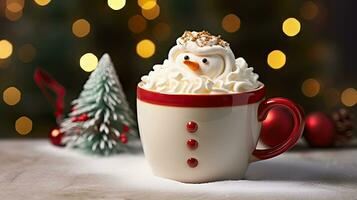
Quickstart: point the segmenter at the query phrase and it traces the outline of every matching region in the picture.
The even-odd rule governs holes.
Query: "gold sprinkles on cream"
[[[216,36],[210,34],[209,32],[205,31],[198,32],[192,31],[185,31],[179,40],[180,44],[184,44],[188,42],[194,42],[200,47],[208,46],[219,45],[223,47],[228,47],[229,45],[229,43],[223,40],[220,35]]]

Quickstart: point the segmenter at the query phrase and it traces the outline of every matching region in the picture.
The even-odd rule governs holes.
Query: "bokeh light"
[[[8,0],[6,5],[6,9],[10,11],[11,12],[16,13],[22,11],[24,4],[24,2],[20,0],[10,0],[10,1]]]
[[[133,32],[134,33],[139,33],[145,30],[147,26],[147,22],[145,18],[140,15],[135,15],[131,17],[130,18],[128,21],[128,26],[129,30]]]
[[[161,22],[161,23],[156,24],[153,29],[153,31],[152,31],[155,38],[159,40],[164,40],[168,39],[171,33],[171,30],[170,26],[166,23]]]
[[[98,62],[98,58],[92,53],[87,53],[83,55],[80,59],[80,66],[84,71],[89,72],[90,72],[96,69]]]
[[[25,116],[21,116],[23,117],[18,118],[15,123],[15,130],[21,135],[26,135],[31,132],[33,124],[31,119]]]
[[[34,0],[34,2],[40,6],[44,6],[48,5],[51,1],[52,0]]]
[[[301,87],[301,90],[304,95],[308,97],[312,97],[316,96],[319,92],[321,87],[319,82],[315,79],[309,78],[311,79],[306,79],[303,83]]]
[[[34,46],[30,44],[25,44],[18,49],[18,54],[19,60],[20,60],[25,63],[29,63],[30,62],[35,58],[36,54],[36,50]]]
[[[142,14],[146,19],[151,20],[152,20],[158,17],[160,13],[160,9],[159,5],[156,4],[153,8],[149,9],[142,9]]]
[[[346,106],[351,107],[355,105],[356,105],[357,101],[357,91],[353,88],[348,88],[344,90],[341,95],[341,102]]]
[[[56,136],[60,135],[61,131],[60,133],[59,129],[53,129],[51,132],[51,136],[54,137],[58,137]]]
[[[75,36],[80,37],[78,38],[84,37],[90,33],[90,24],[87,20],[83,19],[79,19],[75,21],[72,26],[72,31]]]
[[[110,8],[114,10],[118,10],[122,9],[125,5],[126,4],[126,0],[108,0],[107,3]]]
[[[21,18],[23,14],[22,10],[18,12],[12,12],[7,9],[5,11],[5,16],[8,20],[12,21],[16,21],[20,19]]]
[[[273,50],[273,51],[269,53],[267,58],[267,62],[270,67],[274,69],[279,69],[283,67],[285,65],[286,61],[286,57],[284,53],[282,51],[278,50]]]
[[[284,33],[288,36],[292,37],[296,35],[300,32],[301,28],[301,25],[299,21],[295,18],[288,18],[283,22],[282,29]]]
[[[6,3],[5,16],[8,20],[12,21],[16,21],[20,19],[22,17],[24,4],[24,0],[7,0]]]
[[[156,4],[156,0],[138,0],[138,4],[142,9],[146,9],[147,10],[151,9],[156,6],[157,2]]]
[[[155,45],[152,41],[148,39],[144,39],[139,42],[136,47],[136,51],[139,56],[143,58],[148,58],[154,55],[155,51]]]
[[[300,13],[303,18],[307,20],[311,20],[315,18],[318,14],[319,12],[319,8],[316,4],[315,2],[311,1],[307,1],[303,3],[300,9]]]
[[[0,59],[5,59],[11,56],[13,49],[13,47],[11,43],[7,40],[0,40]]]
[[[3,101],[7,104],[12,106],[15,105],[20,102],[21,98],[21,92],[15,87],[8,87],[8,88],[4,90],[3,95]]]
[[[222,20],[221,24],[223,29],[227,32],[232,33],[238,31],[240,27],[241,23],[240,19],[237,15],[233,14],[227,14]]]

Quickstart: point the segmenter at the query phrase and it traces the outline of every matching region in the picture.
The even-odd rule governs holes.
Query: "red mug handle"
[[[285,98],[273,98],[267,99],[261,102],[258,108],[258,119],[261,123],[267,116],[268,112],[272,109],[276,107],[282,107],[287,108],[290,112],[292,116],[293,124],[293,128],[287,139],[283,143],[279,144],[274,147],[267,149],[255,149],[252,154],[251,161],[255,161],[268,159],[279,155],[283,153],[288,150],[295,145],[302,134],[304,126],[304,113],[301,107],[290,100]]]

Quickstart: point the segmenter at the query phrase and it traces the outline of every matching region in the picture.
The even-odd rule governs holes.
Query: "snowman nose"
[[[183,61],[184,64],[188,66],[191,70],[195,72],[199,70],[200,68],[199,63],[187,60]]]

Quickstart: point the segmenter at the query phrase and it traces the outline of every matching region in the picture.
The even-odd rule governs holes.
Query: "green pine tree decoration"
[[[81,149],[91,153],[102,155],[108,155],[121,152],[129,149],[127,142],[137,137],[137,127],[133,113],[129,107],[126,98],[112,62],[108,54],[104,54],[100,60],[96,69],[90,76],[78,98],[72,101],[72,110],[66,119],[62,121],[60,126],[64,136],[63,143],[69,147]]]

